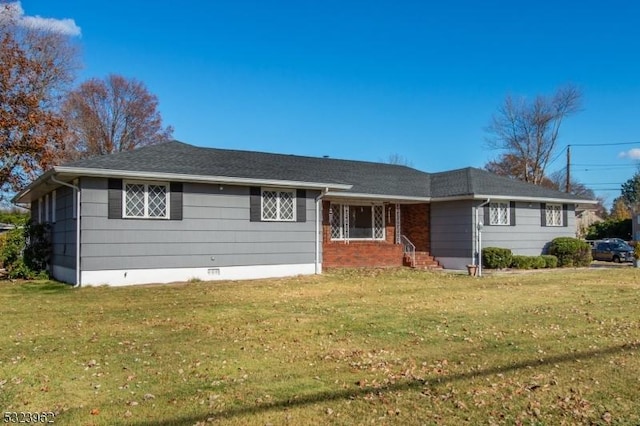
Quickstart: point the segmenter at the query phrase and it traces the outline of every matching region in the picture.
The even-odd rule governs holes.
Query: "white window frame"
[[[498,201],[494,202],[490,202],[489,207],[489,225],[494,226],[510,226],[511,213],[510,210],[510,203],[507,201]],[[497,216],[492,213],[498,209],[499,209]],[[503,216],[500,211],[506,212],[507,213]],[[505,219],[504,222],[500,220],[501,217]],[[499,220],[494,220],[495,215],[498,219]]]
[[[170,205],[170,185],[168,182],[142,181],[129,180],[127,181],[123,181],[122,200],[122,217],[130,219],[139,219],[164,220],[169,219]],[[143,215],[127,215],[127,185],[144,185],[144,210]],[[164,216],[149,216],[149,185],[158,186],[165,186],[165,212]]]
[[[332,203],[329,211],[331,216],[337,211],[339,212],[338,224],[339,232],[339,237],[333,237],[334,230],[331,228],[331,240],[336,241],[386,241],[386,227],[385,206],[382,204],[350,204]],[[369,207],[371,211],[372,224],[371,225],[372,234],[371,238],[351,238],[348,231],[350,219],[345,220],[344,215],[349,213],[351,207]],[[375,219],[376,221],[375,213],[376,215],[375,209],[382,209],[382,223],[379,229],[381,236],[377,238],[375,236],[376,232]],[[330,218],[330,226],[333,227],[335,221]]]
[[[274,222],[297,222],[297,210],[296,189],[268,188],[261,188],[261,221]],[[276,192],[276,218],[271,218],[265,217],[265,192]],[[292,210],[291,217],[285,217],[282,204],[281,203],[281,197],[283,193],[291,194]]]
[[[563,227],[563,208],[562,204],[546,204],[545,209],[545,222],[546,226],[551,227]]]
[[[72,217],[74,220],[77,219],[77,213],[78,207],[77,203],[78,199],[78,190],[74,189],[72,189]],[[77,189],[78,187],[78,183],[79,183],[78,179],[74,179],[76,180],[73,180],[73,184]]]

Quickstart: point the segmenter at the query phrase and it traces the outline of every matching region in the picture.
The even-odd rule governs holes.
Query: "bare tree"
[[[387,160],[386,163],[396,165],[401,165],[409,167],[412,167],[413,165],[411,161],[405,157],[397,153],[394,153],[389,155]]]
[[[68,36],[46,30],[26,27],[19,24],[16,6],[10,3],[0,3],[0,148],[0,199],[6,198],[7,194],[20,190],[31,179],[54,164],[57,151],[63,146],[64,121],[58,111],[60,97],[73,79],[77,65],[77,51]]]
[[[512,176],[538,185],[543,183],[547,166],[557,146],[557,142],[560,127],[564,119],[580,110],[582,94],[579,89],[572,85],[568,85],[557,90],[552,97],[538,96],[530,103],[525,98],[515,99],[508,95],[504,103],[493,116],[489,125],[486,130],[489,134],[488,141],[490,147],[504,151],[503,156],[498,159],[497,163],[507,160],[512,165],[517,164],[519,169]]]
[[[63,107],[63,112],[70,130],[68,144],[71,149],[65,153],[66,160],[130,150],[165,141],[171,138],[173,130],[170,126],[163,129],[161,115],[157,109],[158,103],[157,97],[149,92],[143,83],[117,75],[109,75],[105,80],[93,79],[86,81],[68,95]]]

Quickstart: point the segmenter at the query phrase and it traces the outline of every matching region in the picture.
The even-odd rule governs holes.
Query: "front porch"
[[[417,203],[409,204],[335,200],[324,200],[322,207],[322,262],[324,268],[347,267],[393,267],[406,266],[424,269],[442,268],[430,254],[430,205],[426,203]]]

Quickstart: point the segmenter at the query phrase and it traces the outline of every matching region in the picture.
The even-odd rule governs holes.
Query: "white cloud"
[[[633,148],[627,151],[623,152],[622,151],[619,155],[620,158],[629,158],[633,160],[640,160],[640,148]]]
[[[47,31],[70,36],[78,36],[82,33],[80,28],[73,19],[65,19],[45,18],[38,16],[26,16],[20,2],[7,3],[0,7],[0,22],[5,21],[12,20],[19,25],[26,28]]]

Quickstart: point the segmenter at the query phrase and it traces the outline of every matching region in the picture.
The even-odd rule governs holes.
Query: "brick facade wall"
[[[390,267],[403,266],[403,248],[401,244],[395,244],[395,204],[385,205],[385,241],[379,241],[332,241],[329,216],[330,208],[330,202],[325,200],[322,206],[323,221],[322,231],[323,267],[329,268],[334,267]],[[416,250],[423,250],[430,245],[428,229],[429,217],[429,207],[426,203],[418,205],[406,205],[401,207],[401,225],[402,231],[416,246]]]
[[[323,245],[323,267],[329,268],[334,267],[391,267],[402,266],[403,262],[403,250],[401,245],[391,244],[384,242],[374,242],[352,241],[348,243],[340,242],[330,242]]]
[[[409,238],[416,247],[416,251],[430,252],[430,204],[409,204],[401,206],[401,224],[402,234]]]

